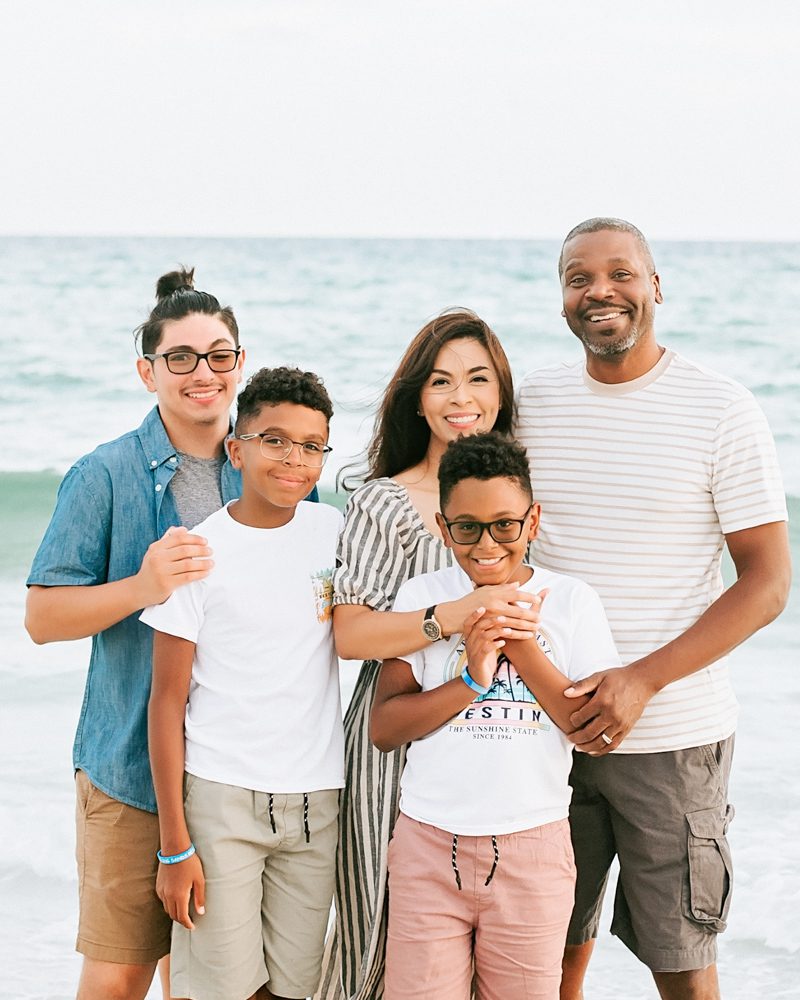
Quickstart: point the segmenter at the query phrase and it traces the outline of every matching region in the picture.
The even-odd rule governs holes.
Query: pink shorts
[[[389,847],[389,919],[386,964],[386,1000],[469,1000],[474,967],[476,991],[480,1000],[558,1000],[562,956],[574,898],[575,868],[567,818],[513,834],[476,837],[458,836],[455,853],[453,834],[409,818],[400,813]]]

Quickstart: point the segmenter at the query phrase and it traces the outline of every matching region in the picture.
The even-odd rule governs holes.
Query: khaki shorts
[[[315,993],[320,977],[323,948],[333,895],[338,827],[338,789],[307,793],[307,814],[304,818],[304,794],[265,794],[185,775],[184,807],[188,829],[203,867],[206,884],[205,914],[199,917],[192,910],[193,932],[174,924],[171,957],[171,995],[202,1000],[225,1000],[249,996],[267,982],[274,995],[302,999]]]
[[[725,929],[732,891],[732,864],[726,833],[734,811],[726,799],[733,748],[733,736],[722,742],[679,751],[648,754],[610,754],[598,758],[575,752],[570,782],[573,788],[570,818],[577,868],[576,902],[568,936],[568,944],[579,945],[596,936],[608,872],[615,854],[620,868],[611,930],[651,971],[674,972],[704,968],[716,961],[716,936]]]
[[[76,771],[76,819],[77,831],[76,858],[78,867],[80,908],[77,951],[92,959],[124,964],[152,964],[169,952],[171,922],[155,892],[159,830],[157,816],[111,798],[91,783],[84,771]]]

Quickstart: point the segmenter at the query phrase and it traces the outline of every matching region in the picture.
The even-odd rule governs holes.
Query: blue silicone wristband
[[[184,852],[171,856],[164,856],[159,849],[157,852],[157,858],[160,863],[170,865],[180,863],[195,854],[196,850],[194,844],[190,842],[190,846]]]
[[[480,684],[473,679],[469,673],[468,668],[465,666],[462,671],[461,678],[467,686],[479,694],[484,695],[491,689]]]

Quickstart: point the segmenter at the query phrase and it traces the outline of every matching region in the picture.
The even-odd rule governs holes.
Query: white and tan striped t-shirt
[[[640,658],[684,632],[723,591],[720,563],[725,534],[788,517],[774,443],[765,418],[749,390],[668,350],[652,370],[636,380],[614,385],[597,382],[587,374],[584,362],[552,366],[526,375],[519,392],[517,437],[529,452],[535,497],[542,505],[541,529],[534,546],[534,560],[544,567],[584,579],[600,593],[623,664]],[[725,658],[663,689],[651,701],[618,752],[637,753],[682,749],[724,739],[734,731],[738,709]]]

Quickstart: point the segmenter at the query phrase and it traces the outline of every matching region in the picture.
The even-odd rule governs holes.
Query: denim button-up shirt
[[[148,546],[180,521],[169,485],[180,461],[155,407],[138,429],[102,445],[71,467],[59,489],[54,515],[36,554],[27,584],[44,586],[97,585],[136,575]],[[155,813],[156,807],[147,748],[147,705],[150,693],[153,633],[134,613],[93,638],[87,682],[74,745],[73,762],[100,789],[119,801]],[[226,460],[221,473],[221,496],[225,503],[241,495],[240,474]]]

